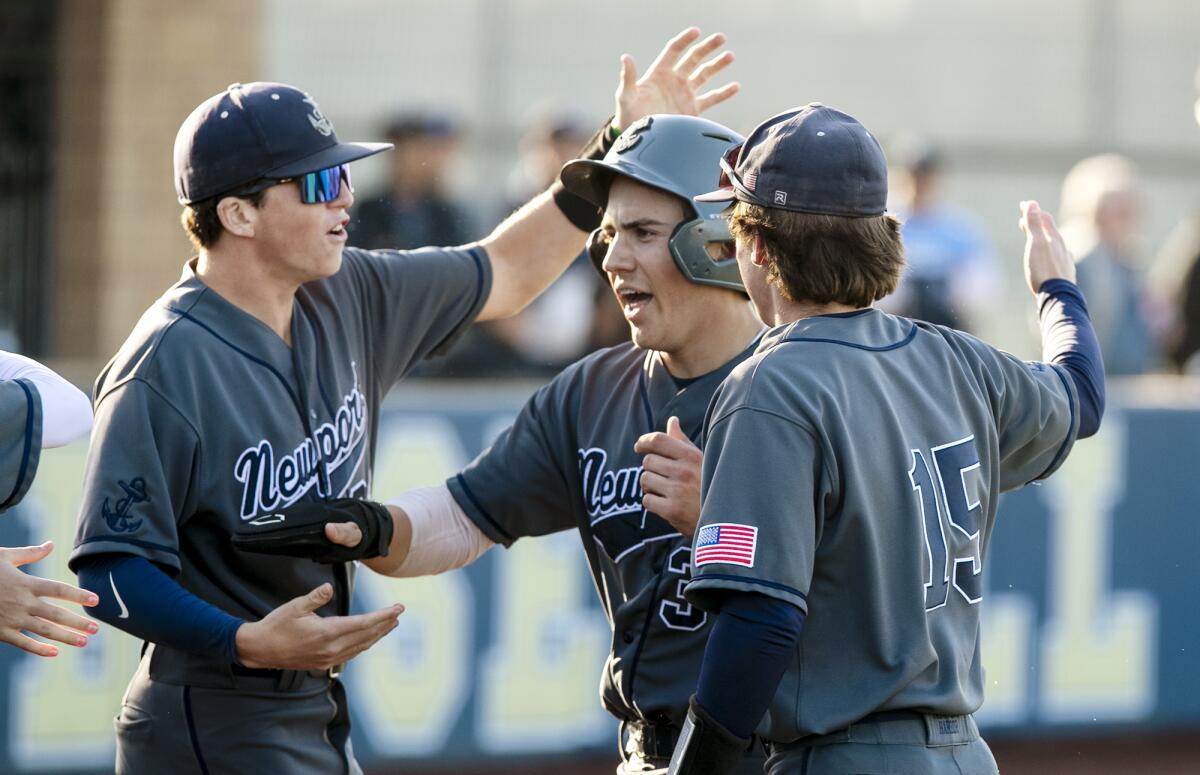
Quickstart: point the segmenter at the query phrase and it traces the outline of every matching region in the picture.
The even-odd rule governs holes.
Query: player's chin
[[[323,256],[317,268],[319,278],[329,277],[337,273],[341,268],[343,257],[343,245],[339,245]]]

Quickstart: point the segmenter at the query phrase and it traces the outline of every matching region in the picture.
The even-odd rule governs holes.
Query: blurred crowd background
[[[726,32],[739,59],[729,73],[743,83],[743,93],[710,116],[743,132],[773,111],[821,100],[853,113],[882,139],[892,164],[893,211],[904,220],[910,272],[887,308],[964,328],[1022,353],[1036,340],[1019,272],[1018,200],[1036,197],[1068,229],[1112,374],[1180,371],[1198,345],[1189,293],[1199,241],[1200,130],[1194,117],[1200,7],[1186,0],[1074,0],[1047,5],[1031,0],[964,4],[938,0],[854,0],[805,3],[751,0],[736,14],[719,2],[593,4],[544,0],[389,2],[382,0],[218,0],[202,4],[140,0],[4,0],[0,20],[3,111],[0,127],[0,343],[64,363],[82,378],[113,353],[141,311],[175,277],[189,253],[172,192],[170,144],[181,120],[197,102],[232,81],[282,80],[308,89],[346,139],[390,139],[397,150],[355,166],[357,196],[350,242],[367,247],[462,243],[480,236],[553,177],[558,166],[610,114],[619,53],[629,52],[645,67],[665,37],[689,23]],[[521,318],[476,331],[459,354],[428,369],[439,377],[545,375],[598,345],[620,340],[623,329],[598,277],[580,263]]]
[[[1190,0],[987,0],[968,4],[951,0],[764,0],[675,2],[516,0],[0,0],[0,348],[38,356],[86,388],[147,306],[176,278],[190,254],[173,192],[171,148],[177,126],[196,104],[233,81],[282,80],[310,91],[344,140],[388,140],[397,149],[356,165],[350,243],[370,249],[460,244],[480,237],[555,177],[559,168],[610,114],[621,52],[646,67],[667,37],[689,24],[727,33],[742,93],[709,116],[744,133],[771,113],[814,100],[858,116],[880,139],[892,163],[890,211],[901,218],[909,266],[899,290],[881,304],[888,310],[965,329],[1025,357],[1036,358],[1036,317],[1021,275],[1017,202],[1032,197],[1054,213],[1079,261],[1079,273],[1119,403],[1197,407],[1200,364],[1200,4]],[[449,356],[422,367],[421,379],[542,381],[588,351],[624,340],[627,330],[603,278],[581,257],[546,294],[515,319],[475,327]],[[1169,731],[1200,729],[1200,698],[1161,725]],[[1007,761],[1038,762],[1040,743],[1030,742]],[[1138,772],[1200,771],[1190,757],[1181,770],[1158,764]],[[1200,692],[1200,669],[1178,679]]]

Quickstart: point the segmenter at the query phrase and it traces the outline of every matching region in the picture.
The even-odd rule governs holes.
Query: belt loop
[[[277,688],[282,691],[294,691],[300,688],[307,673],[299,670],[281,670],[277,683]]]

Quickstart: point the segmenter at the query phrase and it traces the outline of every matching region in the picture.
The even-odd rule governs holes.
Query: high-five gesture
[[[685,115],[698,115],[735,95],[741,89],[737,81],[700,93],[701,88],[714,76],[734,61],[734,55],[729,50],[704,61],[725,43],[726,37],[721,33],[712,34],[699,42],[701,30],[690,26],[668,42],[646,72],[639,79],[633,58],[627,54],[621,56],[621,78],[616,94],[616,110],[614,124],[622,130],[644,116],[656,113],[671,113]]]
[[[1075,262],[1055,224],[1051,213],[1041,210],[1037,202],[1030,200],[1021,203],[1021,217],[1018,225],[1026,237],[1024,256],[1024,265],[1027,282],[1032,292],[1036,294],[1046,280],[1059,278],[1074,282],[1076,278]]]
[[[88,636],[97,632],[98,626],[94,621],[49,603],[46,599],[56,599],[92,607],[99,601],[94,593],[61,582],[42,579],[18,570],[20,566],[35,563],[48,556],[54,547],[49,540],[40,545],[18,548],[0,548],[0,642],[6,642],[33,654],[44,657],[58,656],[58,647],[25,635],[22,631],[72,646],[83,647],[88,641]]]

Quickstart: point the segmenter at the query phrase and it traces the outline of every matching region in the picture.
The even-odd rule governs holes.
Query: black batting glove
[[[317,502],[301,502],[248,522],[233,535],[232,542],[236,548],[248,552],[306,558],[322,563],[329,563],[368,559],[387,555],[393,532],[392,518],[386,507],[380,503],[348,498]],[[326,523],[354,522],[362,532],[364,538],[353,548],[332,543],[325,535],[324,528]]]
[[[668,775],[727,775],[734,772],[750,746],[752,739],[738,737],[712,718],[697,701],[694,695],[690,698],[688,714],[669,766]]]

